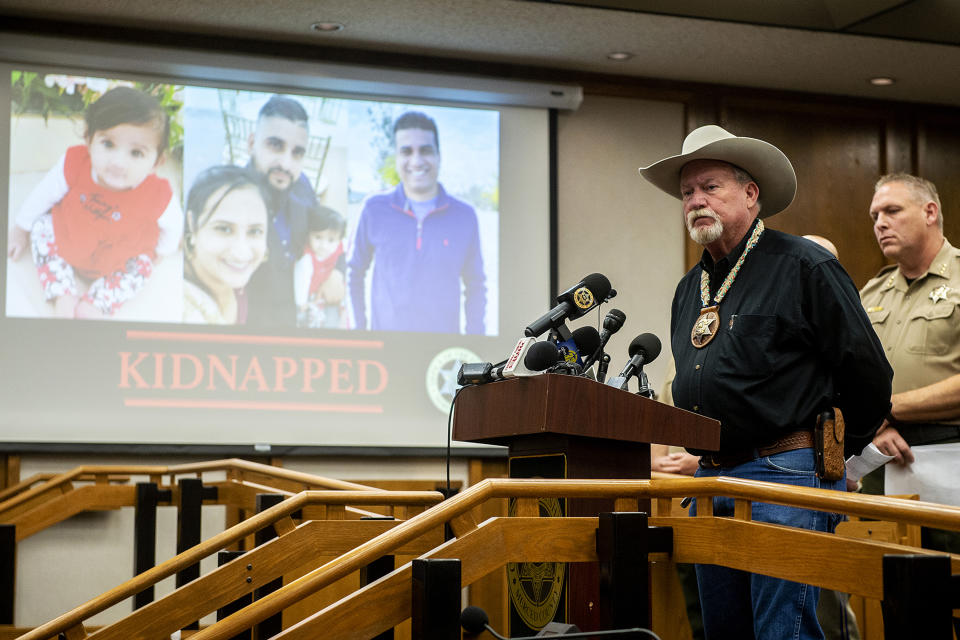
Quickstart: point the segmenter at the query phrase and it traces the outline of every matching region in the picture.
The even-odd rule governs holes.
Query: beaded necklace
[[[749,238],[744,250],[738,260],[728,274],[713,300],[714,305],[710,304],[710,296],[709,285],[710,277],[706,270],[701,271],[700,289],[702,308],[699,316],[691,332],[691,342],[695,348],[701,348],[707,345],[717,334],[719,327],[718,307],[732,285],[748,254],[757,243],[764,229],[763,220],[758,220],[756,227]]]

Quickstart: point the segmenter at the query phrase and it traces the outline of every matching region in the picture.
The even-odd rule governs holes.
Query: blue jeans
[[[812,586],[714,565],[696,565],[706,640],[730,639],[735,640],[822,640],[824,636],[817,619],[816,612],[819,588]],[[813,449],[807,448],[777,454],[727,468],[697,470],[696,477],[726,476],[816,488],[845,490],[845,479],[829,483],[817,477]],[[772,523],[832,533],[839,519],[837,514],[755,502],[751,505],[753,521]],[[733,498],[714,497],[714,516],[732,516],[734,511]],[[696,515],[696,499],[690,514]]]

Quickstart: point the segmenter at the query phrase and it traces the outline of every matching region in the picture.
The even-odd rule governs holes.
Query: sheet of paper
[[[889,495],[918,494],[920,500],[942,504],[960,506],[960,443],[911,446],[916,461],[908,465],[887,464],[885,472],[885,493]]]
[[[872,443],[869,443],[859,455],[854,455],[847,459],[845,464],[847,478],[854,482],[893,459],[893,456],[888,456],[880,452],[878,448]]]

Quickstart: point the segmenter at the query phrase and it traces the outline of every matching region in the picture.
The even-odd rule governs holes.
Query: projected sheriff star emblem
[[[458,347],[454,347],[443,350],[432,359],[427,368],[425,383],[427,393],[433,405],[440,411],[445,414],[449,412],[451,403],[458,387],[457,382],[457,375],[461,366],[465,362],[480,362],[481,358],[470,350]]]

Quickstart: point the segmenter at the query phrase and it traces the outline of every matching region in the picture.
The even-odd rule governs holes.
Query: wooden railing
[[[111,465],[79,466],[62,474],[35,476],[9,489],[9,497],[0,503],[0,523],[16,525],[16,540],[20,541],[32,535],[81,512],[135,506],[137,488],[129,482],[133,476],[147,477],[151,482],[164,486],[163,480],[166,476],[175,502],[177,493],[176,477],[188,476],[202,478],[204,474],[225,473],[226,479],[208,483],[220,489],[216,503],[252,511],[256,494],[264,492],[294,494],[304,490],[383,491],[359,484],[285,469],[239,459],[225,460],[169,466],[151,465]]]
[[[244,479],[255,482],[264,478],[270,479],[270,486],[277,486],[277,481],[284,481],[295,487],[294,492],[305,490],[336,490],[359,491],[378,490],[367,486],[355,483],[286,469],[235,458],[223,460],[167,466],[164,475],[170,474],[172,485],[174,477],[191,474],[200,477],[207,472],[227,471],[232,473],[236,479]]]
[[[54,473],[37,473],[30,477],[4,489],[0,490],[0,504],[13,497],[30,489],[40,483],[46,482],[58,475]],[[94,480],[93,476],[83,476],[80,480],[90,481]]]
[[[411,515],[441,501],[444,496],[436,492],[304,491],[270,508],[139,575],[56,619],[21,636],[23,640],[49,638],[64,632],[70,639],[86,637],[83,621],[250,535],[271,525],[280,537],[254,551],[258,555],[240,558],[129,616],[136,621],[143,617],[142,611],[148,611],[149,624],[137,632],[126,632],[127,625],[121,625],[122,633],[116,636],[116,624],[96,632],[97,637],[168,637],[171,632],[308,561],[314,552],[329,550],[316,548],[323,537],[317,533],[329,533],[329,528],[319,527],[314,519],[296,527],[293,518],[294,513],[311,511],[315,519],[322,516],[332,520],[342,520],[347,505],[383,505],[395,510],[397,517]],[[344,528],[333,547],[338,553],[346,550],[359,528]],[[384,521],[353,522],[364,526],[368,535],[382,532],[394,524]],[[256,570],[243,568],[257,559]],[[273,558],[269,552],[271,548],[280,550]],[[197,590],[206,595],[202,599],[195,594]],[[164,636],[158,629],[169,627]],[[434,537],[433,544],[440,543],[440,538]],[[157,619],[151,614],[162,611]],[[293,531],[298,534],[285,540]]]
[[[871,598],[881,598],[880,559],[884,553],[930,553],[896,544],[848,539],[837,536],[750,521],[751,502],[758,501],[960,531],[960,508],[918,502],[720,477],[709,479],[607,480],[484,480],[466,491],[369,539],[219,622],[192,635],[193,640],[225,640],[278,613],[383,556],[417,548],[415,542],[448,523],[456,537],[423,557],[462,559],[464,586],[508,562],[551,561],[581,562],[595,560],[594,541],[597,518],[537,518],[540,498],[613,498],[616,511],[636,511],[638,499],[656,499],[659,513],[668,513],[671,499],[683,496],[730,496],[736,501],[734,518],[714,518],[709,501],[699,501],[698,518],[656,517],[650,524],[674,527],[673,561],[711,563],[818,585]],[[283,639],[312,637],[363,638],[389,629],[410,616],[410,565],[405,566],[280,633]],[[20,640],[42,640],[63,631],[69,640],[87,638],[82,622],[95,613],[250,532],[236,527],[183,554],[24,636]],[[92,634],[92,638],[159,638],[197,617],[197,607],[181,613],[176,609],[186,601],[180,590],[154,603],[152,611],[139,614],[135,625],[121,621]],[[273,542],[279,558],[287,558],[297,539],[319,541],[321,532],[306,522],[295,528],[288,516],[312,498],[309,491],[290,499],[243,524],[255,529],[275,520],[279,538]],[[493,518],[478,526],[472,512],[488,500],[517,498],[517,518]],[[828,570],[808,560],[826,550],[840,564]],[[235,562],[222,568],[223,590],[245,565]],[[237,588],[227,593],[206,592],[210,598],[235,598]],[[952,556],[953,570],[960,573],[960,556]],[[376,606],[377,616],[369,616],[370,606]],[[256,574],[254,583],[269,578]],[[282,540],[295,533],[302,537]],[[268,557],[268,543],[261,552]]]

